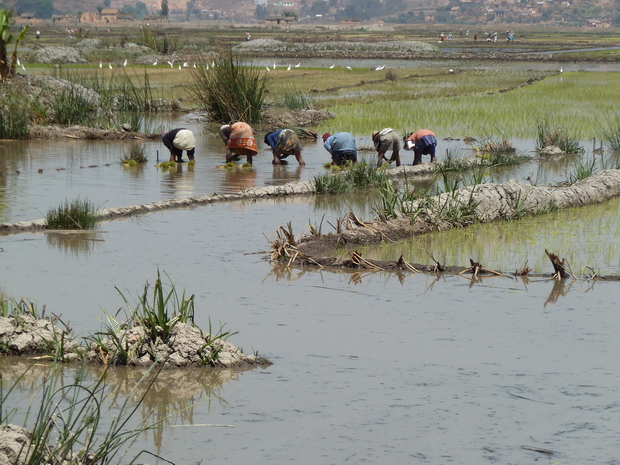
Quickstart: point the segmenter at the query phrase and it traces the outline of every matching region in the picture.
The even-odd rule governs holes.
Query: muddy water
[[[158,269],[167,272],[178,288],[196,294],[198,326],[223,324],[239,333],[230,340],[248,352],[257,350],[275,363],[272,367],[239,373],[190,370],[181,378],[165,377],[147,399],[137,418],[156,419],[204,400],[168,421],[166,427],[145,436],[133,450],[151,449],[179,464],[211,460],[241,463],[480,463],[486,460],[515,464],[539,459],[570,463],[607,463],[617,458],[619,423],[616,419],[619,356],[614,349],[619,328],[615,315],[620,292],[618,284],[530,282],[491,277],[476,283],[459,276],[398,275],[273,269],[260,253],[277,227],[290,221],[298,234],[309,222],[322,223],[325,231],[351,205],[360,216],[371,215],[367,200],[358,194],[346,199],[275,199],[232,203],[157,213],[135,219],[105,223],[100,231],[83,235],[23,234],[0,237],[0,285],[7,296],[28,297],[63,317],[81,337],[100,328],[104,312],[115,313],[124,303],[114,288],[136,297],[148,279],[152,283]],[[313,176],[328,158],[320,146],[307,144],[304,154],[309,166],[301,170],[293,163],[276,172],[265,149],[246,176],[215,169],[223,161],[221,142],[212,131],[199,136],[198,162],[193,172],[185,166],[173,174],[157,171],[151,164],[133,172],[116,163],[126,145],[96,142],[40,142],[23,145],[2,141],[4,216],[7,221],[42,217],[48,208],[80,194],[103,206],[118,206],[180,196],[213,193]],[[571,160],[546,164],[529,164],[501,176],[524,179],[532,173],[544,179],[561,177]],[[42,373],[22,381],[11,402],[21,408],[16,420],[23,415]],[[608,240],[604,228],[617,228],[616,214],[607,212],[608,223],[596,227],[598,235],[579,234],[567,247]],[[521,241],[517,234],[511,241],[514,249],[528,257],[547,245],[536,238]],[[132,369],[114,370],[112,384],[124,394],[137,380]],[[5,385],[23,371],[23,361],[6,360],[1,368]],[[118,401],[105,411],[108,419],[118,413]],[[149,158],[164,146],[148,142]],[[550,457],[521,447],[553,450]],[[66,368],[62,382],[70,383],[73,368]]]

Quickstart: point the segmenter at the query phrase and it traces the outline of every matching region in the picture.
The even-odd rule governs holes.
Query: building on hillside
[[[52,23],[75,23],[77,18],[73,15],[65,14],[66,15],[60,14],[56,14],[51,16]]]
[[[340,23],[344,25],[358,25],[362,24],[363,21],[362,18],[343,18]]]
[[[118,17],[120,13],[121,12],[117,9],[102,9],[100,15],[101,21],[105,23],[114,23],[118,21]]]
[[[265,22],[269,24],[290,24],[296,21],[297,19],[293,16],[271,15],[265,17]]]
[[[80,17],[79,19],[79,23],[95,23],[100,22],[100,16],[98,12],[82,12]]]

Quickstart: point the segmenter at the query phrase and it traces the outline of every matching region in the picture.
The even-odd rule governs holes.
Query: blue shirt
[[[272,150],[275,150],[279,136],[283,130],[284,129],[279,129],[272,133],[267,136],[266,139],[267,144],[271,147]]]
[[[324,146],[327,151],[331,154],[347,152],[356,152],[356,144],[355,140],[351,134],[346,132],[342,132],[333,135],[326,139]]]

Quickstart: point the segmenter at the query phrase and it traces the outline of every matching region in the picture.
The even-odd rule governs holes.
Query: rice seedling
[[[211,320],[209,317],[208,324],[208,333],[206,336],[206,341],[199,351],[202,355],[202,364],[207,365],[212,364],[218,360],[219,354],[222,347],[215,343],[221,340],[225,340],[239,333],[238,331],[224,330],[226,324],[220,323],[219,329],[214,333]]]
[[[502,136],[501,138],[497,139],[492,138],[488,137],[482,139],[478,139],[478,142],[472,144],[474,151],[478,152],[482,152],[482,157],[488,156],[488,154],[501,153],[514,153],[516,150],[512,144],[512,143]]]
[[[149,160],[145,155],[145,145],[138,143],[132,143],[129,148],[129,151],[124,153],[124,155],[121,159],[121,164],[127,164],[132,166],[138,163],[145,163]]]
[[[537,129],[536,150],[540,150],[545,147],[553,145],[559,147],[564,153],[580,153],[584,151],[579,142],[580,138],[579,135],[571,133],[559,126],[552,126],[546,118],[542,118],[537,121]]]
[[[193,102],[215,122],[228,123],[232,121],[244,121],[250,123],[256,123],[261,121],[263,112],[265,106],[269,80],[265,72],[255,66],[243,66],[238,57],[230,52],[217,60],[216,67],[209,70],[200,68],[192,71],[194,85],[189,89]]]
[[[79,199],[70,202],[67,200],[57,208],[50,209],[47,213],[46,218],[46,224],[49,229],[95,229],[98,225],[100,221],[97,215],[95,206],[89,200],[83,200]]]
[[[314,177],[315,187],[316,194],[327,194],[344,193],[355,189],[372,187],[376,187],[382,185],[389,179],[385,171],[372,166],[365,162],[360,162],[342,169],[338,167],[330,173],[321,174]]]

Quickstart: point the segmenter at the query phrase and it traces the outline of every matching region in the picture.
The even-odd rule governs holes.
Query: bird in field
[[[16,62],[18,66],[21,66],[21,63],[19,59],[17,57]]]
[[[449,69],[449,72],[452,73],[455,71],[453,69]]]
[[[102,68],[102,62],[100,62],[99,67]]]
[[[349,66],[345,67],[349,70],[351,70],[353,69]]]
[[[197,68],[195,61],[193,64],[193,68]]]
[[[127,59],[125,59],[123,65],[123,67],[126,67],[128,62]]]
[[[153,64],[153,66],[156,66],[158,63],[157,59]]]
[[[385,67],[385,65],[382,65],[377,67],[376,66],[375,71],[383,70]]]
[[[299,68],[301,64],[300,61],[296,66],[295,64],[295,68]]]
[[[211,66],[213,68],[215,68],[215,63],[216,62],[212,61]]]
[[[205,69],[208,70],[209,70],[209,66],[210,65],[206,64]]]
[[[288,65],[287,71],[290,71],[291,69],[291,65]]]
[[[561,67],[559,71],[561,74],[563,72],[563,68]]]
[[[269,67],[267,65],[266,67],[266,71],[269,72],[271,71]]]
[[[113,68],[110,62],[109,64],[109,69],[113,69]]]
[[[335,64],[334,64],[330,66],[329,69],[333,69],[335,66]]]
[[[174,60],[166,62],[169,64],[172,69],[173,67]]]
[[[178,67],[179,70],[182,70],[182,68],[180,64]]]

